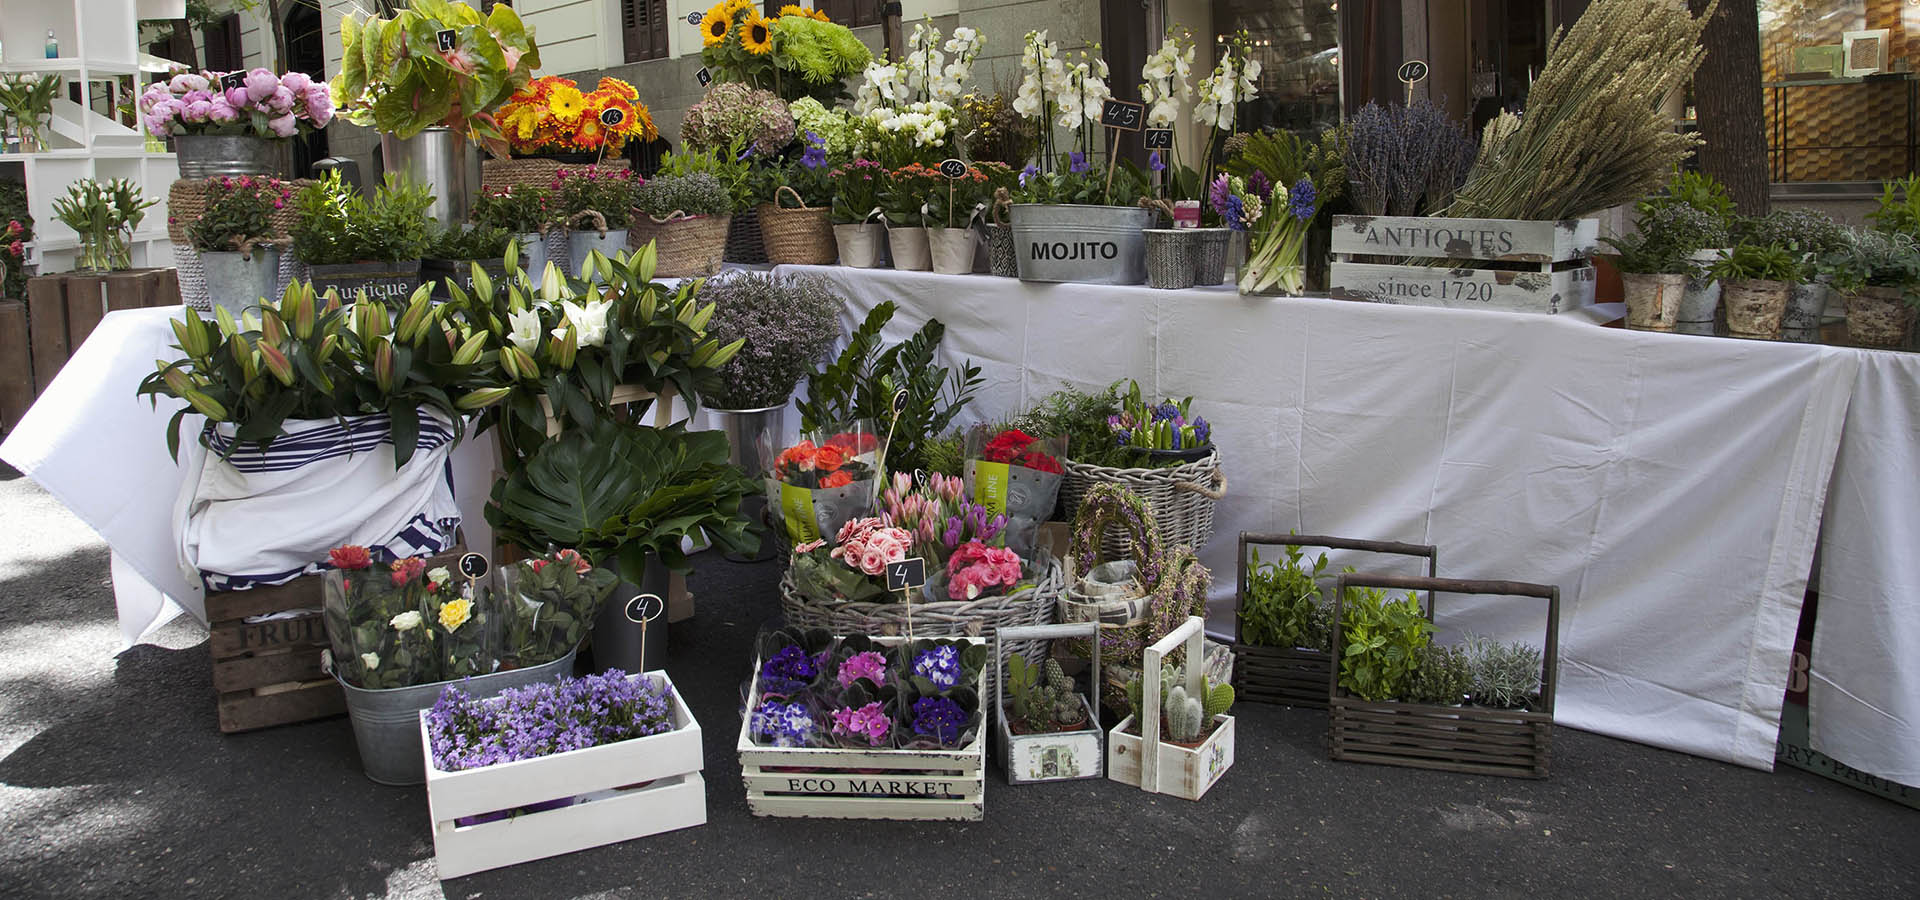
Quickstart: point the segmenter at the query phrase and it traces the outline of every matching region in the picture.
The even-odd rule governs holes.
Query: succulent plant
[[[1166,724],[1164,740],[1181,743],[1190,743],[1200,740],[1207,732],[1208,723],[1231,708],[1236,695],[1231,684],[1216,684],[1203,676],[1201,693],[1190,695],[1185,686],[1183,674],[1173,664],[1163,664],[1161,672],[1162,696],[1162,714]],[[1126,685],[1126,695],[1136,716],[1143,704],[1141,679],[1135,678]]]
[[[1058,661],[1050,659],[1043,666],[1030,663],[1019,653],[1009,655],[1007,688],[1012,697],[1014,715],[1030,732],[1053,732],[1076,728],[1087,722],[1086,710],[1072,679],[1065,674]]]

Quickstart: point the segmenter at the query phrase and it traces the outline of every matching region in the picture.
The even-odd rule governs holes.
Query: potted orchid
[[[958,136],[958,115],[954,107],[964,93],[964,85],[971,77],[973,64],[985,41],[973,28],[959,27],[943,42],[941,32],[928,21],[916,24],[907,42],[907,55],[901,60],[868,63],[855,97],[854,110],[874,127],[881,160],[891,169],[914,163],[933,165],[950,156]]]
[[[150,135],[173,139],[181,177],[194,179],[228,175],[274,174],[285,139],[327,126],[334,114],[328,84],[296,71],[278,77],[265,67],[245,72],[213,72],[183,73],[148,86],[139,99],[138,110]]]
[[[1192,115],[1194,122],[1207,128],[1206,147],[1198,169],[1178,168],[1170,179],[1177,199],[1200,202],[1217,177],[1213,155],[1226,136],[1233,135],[1238,105],[1255,100],[1262,64],[1251,55],[1251,37],[1242,29],[1228,41],[1212,73],[1201,79]],[[1224,280],[1229,240],[1233,233],[1220,217],[1210,221],[1195,208],[1195,224],[1204,226],[1196,236],[1195,281],[1202,285],[1218,285]]]
[[[1111,97],[1105,60],[1082,51],[1080,60],[1072,65],[1043,31],[1029,32],[1022,55],[1022,79],[1014,110],[1034,122],[1041,149],[1039,161],[1022,172],[1012,208],[1011,223],[1020,277],[1026,281],[1137,284],[1145,280],[1143,230],[1152,225],[1152,212],[1137,203],[1147,192],[1143,174],[1129,161],[1097,161],[1095,149],[1103,103]],[[1055,125],[1075,135],[1074,149],[1055,156],[1053,137]]]

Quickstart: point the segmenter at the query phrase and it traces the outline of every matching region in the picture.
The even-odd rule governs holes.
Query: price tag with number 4
[[[926,583],[926,567],[924,558],[916,557],[887,564],[884,574],[889,591],[902,592],[921,587]]]

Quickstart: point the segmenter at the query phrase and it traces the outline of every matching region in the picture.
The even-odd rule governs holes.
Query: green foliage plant
[[[582,217],[589,213],[599,213],[608,229],[626,229],[635,202],[636,178],[632,170],[584,166],[557,170],[550,187],[552,193],[549,204],[558,224],[583,230],[591,224]]]
[[[495,4],[484,18],[473,6],[448,0],[412,0],[389,17],[354,13],[341,19],[342,67],[330,84],[336,108],[348,121],[405,139],[433,126],[447,126],[485,144],[501,158],[507,155],[506,141],[491,113],[528,82],[542,62],[532,34],[509,4]],[[441,51],[437,36],[444,30],[454,31],[454,49]]]
[[[1777,244],[1762,245],[1749,243],[1741,243],[1727,251],[1723,251],[1717,260],[1708,269],[1709,274],[1716,279],[1731,280],[1761,280],[1783,282],[1794,282],[1801,275],[1801,260],[1791,251]]]
[[[1340,610],[1340,642],[1339,686],[1360,699],[1376,703],[1405,697],[1419,660],[1419,652],[1430,644],[1433,626],[1422,614],[1418,598],[1412,593],[1393,601],[1381,589],[1349,587]]]
[[[433,236],[423,250],[423,257],[444,260],[501,260],[505,255],[508,247],[517,240],[513,234],[497,227],[477,226],[470,229],[452,228],[443,230]]]
[[[1920,240],[1920,175],[1910,175],[1903,179],[1891,180],[1885,183],[1876,209],[1869,212],[1866,217],[1876,230],[1889,234],[1902,234]]]
[[[470,220],[477,226],[498,228],[516,234],[542,232],[552,224],[549,203],[552,193],[550,188],[533,185],[518,184],[505,187],[485,189],[475,200]]]
[[[1061,155],[1052,172],[1029,171],[1023,174],[1019,188],[1012,192],[1014,202],[1025,203],[1134,206],[1141,198],[1151,196],[1147,177],[1131,159],[1120,159],[1114,164],[1110,184],[1108,166],[1093,157],[1075,152]]]
[[[291,190],[283,181],[268,177],[243,176],[239,178],[225,177],[210,180],[206,187],[207,202],[203,214],[187,227],[187,238],[197,251],[249,252],[252,245],[271,242],[273,228],[270,219],[275,210],[283,208],[292,198]]]
[[[410,183],[401,175],[389,173],[370,201],[342,181],[338,172],[331,172],[303,188],[295,197],[297,220],[292,230],[293,255],[309,265],[332,265],[365,262],[399,262],[421,258],[430,236],[427,213],[433,202],[427,187]]]
[[[1730,239],[1727,228],[1712,215],[1687,204],[1669,203],[1645,208],[1638,219],[1636,232],[1623,238],[1604,238],[1618,253],[1616,264],[1620,271],[1631,274],[1675,274],[1698,275],[1703,265],[1693,257],[1698,251],[1726,246]]]
[[[1322,553],[1310,564],[1303,563],[1303,547],[1283,544],[1281,557],[1264,562],[1257,548],[1252,548],[1245,597],[1238,613],[1240,641],[1259,646],[1328,650],[1330,612],[1316,582],[1329,564],[1326,554]]]
[[[1466,654],[1460,647],[1430,645],[1417,652],[1415,668],[1409,682],[1405,699],[1411,702],[1450,706],[1461,704],[1471,689],[1471,678]]]
[[[1534,708],[1539,704],[1543,681],[1543,653],[1538,648],[1519,643],[1502,644],[1484,636],[1469,633],[1462,648],[1469,682],[1468,692],[1476,704],[1487,707],[1509,709]]]
[[[809,375],[808,397],[798,403],[803,432],[821,431],[860,419],[892,423],[885,461],[888,471],[909,472],[926,467],[925,442],[949,429],[983,381],[980,368],[969,361],[956,370],[934,364],[945,326],[936,319],[930,320],[904,342],[885,347],[880,334],[897,310],[891,300],[879,303],[853,332],[843,353]],[[895,420],[893,397],[904,390],[906,397]]]
[[[664,177],[675,178],[699,174],[711,175],[726,192],[729,199],[728,211],[743,210],[758,201],[758,185],[751,166],[740,158],[748,146],[745,140],[737,138],[728,148],[699,151],[684,149],[666,154],[653,180]]]
[[[1668,183],[1663,194],[1647,197],[1636,204],[1636,212],[1643,217],[1656,210],[1675,205],[1686,206],[1709,216],[1724,230],[1732,228],[1737,218],[1735,205],[1725,186],[1710,174],[1691,172],[1677,172]]]
[[[1822,270],[1831,276],[1834,287],[1844,293],[1854,293],[1865,287],[1897,287],[1903,289],[1912,304],[1914,290],[1920,286],[1920,243],[1907,234],[1846,228],[1842,233],[1840,245],[1826,255],[1821,265]]]
[[[718,179],[710,173],[695,173],[683,176],[659,175],[639,186],[634,192],[633,203],[636,210],[658,221],[663,221],[680,216],[728,215],[734,208],[732,197]]]

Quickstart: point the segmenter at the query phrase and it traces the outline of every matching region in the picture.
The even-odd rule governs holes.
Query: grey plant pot
[[[226,308],[237,320],[246,308],[258,306],[264,298],[276,297],[280,255],[277,247],[256,247],[249,256],[239,252],[205,251],[200,254],[200,262],[204,272],[210,306],[214,308]]]
[[[577,649],[547,664],[498,672],[457,681],[444,681],[393,689],[371,690],[351,686],[334,674],[344,693],[365,775],[377,783],[400,786],[421,784],[426,780],[418,712],[431,708],[446,686],[459,684],[464,692],[476,698],[491,697],[509,688],[522,687],[572,674]]]

